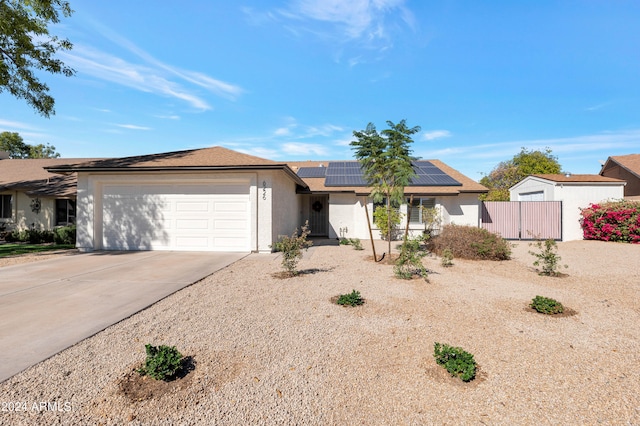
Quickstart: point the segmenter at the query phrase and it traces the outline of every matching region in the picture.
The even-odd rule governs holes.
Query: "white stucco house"
[[[372,212],[373,204],[368,196],[370,191],[361,179],[358,163],[354,161],[322,162],[277,162],[237,152],[221,147],[209,148],[52,166],[45,169],[56,174],[77,174],[77,247],[81,250],[161,250],[269,252],[280,235],[289,235],[308,219],[313,235],[331,238],[344,237],[369,239],[365,208]],[[407,196],[414,195],[411,229],[418,231],[424,229],[418,213],[420,204],[436,206],[440,209],[443,222],[478,226],[479,206],[478,195],[487,192],[486,188],[439,161],[420,161],[420,175],[415,184],[404,189]],[[405,203],[400,210],[406,212],[408,208]]]
[[[608,200],[618,200],[624,198],[624,188],[626,183],[624,180],[597,175],[573,174],[539,174],[529,176],[510,188],[510,201],[562,201],[562,241],[583,240],[583,234],[580,224],[580,209],[588,207],[592,203],[596,203]]]

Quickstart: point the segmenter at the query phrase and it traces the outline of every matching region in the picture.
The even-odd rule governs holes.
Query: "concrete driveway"
[[[247,253],[175,252],[105,252],[83,253],[30,263],[0,268],[0,366],[0,382],[121,320],[130,316],[181,289],[244,257]]]

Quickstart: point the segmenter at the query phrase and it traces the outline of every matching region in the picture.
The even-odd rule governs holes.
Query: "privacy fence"
[[[524,240],[541,239],[547,239],[562,240],[562,201],[517,201],[515,202],[483,202],[481,207],[482,221],[482,227],[493,233],[499,234],[506,239]]]

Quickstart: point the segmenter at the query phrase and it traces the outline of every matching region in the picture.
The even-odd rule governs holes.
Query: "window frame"
[[[13,194],[0,194],[0,219],[13,219]],[[8,204],[6,201],[8,197]],[[8,216],[5,214],[8,213]]]
[[[410,198],[406,198],[407,212],[411,211],[411,216],[409,220],[409,224],[418,225],[424,225],[422,215],[422,211],[421,207],[426,205],[426,208],[431,208],[429,207],[437,208],[436,197],[414,197],[413,202],[418,204],[414,206],[410,203],[411,199]],[[415,209],[417,209],[418,214],[415,215]],[[417,221],[415,217],[417,215]]]
[[[67,226],[76,224],[77,212],[77,207],[76,200],[72,199],[55,199],[55,220],[56,226]],[[65,212],[65,220],[61,220],[59,213],[64,210]],[[58,205],[61,202],[66,202],[64,207]],[[70,215],[70,210],[74,214]],[[71,210],[70,209],[70,203],[72,203],[71,206]]]

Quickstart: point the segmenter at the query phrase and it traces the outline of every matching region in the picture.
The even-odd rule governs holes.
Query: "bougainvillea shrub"
[[[581,224],[583,231],[584,239],[623,242],[640,243],[640,202],[634,201],[621,200],[601,203],[597,204],[592,204],[587,208],[581,209]]]

